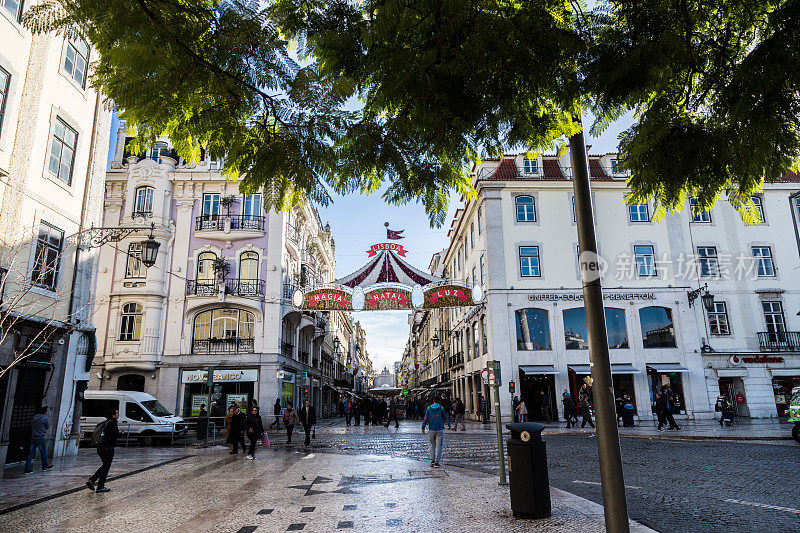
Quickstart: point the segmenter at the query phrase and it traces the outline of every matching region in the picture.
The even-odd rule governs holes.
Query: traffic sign
[[[482,370],[481,375],[483,384],[486,385],[490,384],[489,383],[489,371],[487,370]]]

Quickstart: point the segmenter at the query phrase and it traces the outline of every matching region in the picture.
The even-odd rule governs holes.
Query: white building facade
[[[93,224],[99,225],[102,215],[104,177],[111,117],[100,95],[90,86],[90,71],[95,52],[85,40],[53,34],[33,35],[19,22],[28,2],[9,1],[0,4],[0,299],[3,324],[0,369],[7,370],[0,378],[0,473],[4,464],[25,461],[30,440],[30,424],[36,409],[47,405],[50,428],[46,437],[49,457],[77,454],[76,418],[80,403],[79,391],[88,379],[86,359],[93,333],[90,290],[97,250],[87,249],[77,252],[74,235]]]
[[[677,416],[692,419],[711,419],[717,394],[727,394],[742,417],[774,418],[785,416],[790,388],[800,383],[800,279],[795,273],[800,264],[800,179],[794,173],[768,185],[754,197],[762,222],[746,226],[729,202],[720,200],[710,213],[692,214],[689,206],[654,223],[652,205],[627,206],[626,176],[617,172],[614,154],[589,157],[598,248],[608,267],[602,278],[615,394],[631,396],[640,419],[651,419],[654,393],[666,385],[675,393]],[[503,418],[510,418],[512,395],[522,395],[533,418],[539,418],[542,392],[550,399],[550,417],[564,417],[561,401],[565,389],[574,395],[591,373],[579,269],[579,251],[568,156],[542,156],[528,161],[523,154],[485,161],[472,177],[478,196],[457,211],[449,233],[451,243],[443,259],[447,276],[482,285],[486,296],[479,308],[450,311],[450,326],[445,336],[451,350],[449,376],[455,395],[463,398],[472,417],[477,417],[478,395],[484,391],[479,374],[491,358],[502,362],[501,406]],[[690,301],[689,293],[706,286],[715,303],[708,311],[700,297]],[[509,379],[515,381],[515,394],[509,392]]]
[[[310,399],[323,417],[333,412],[341,389],[353,386],[345,365],[345,350],[334,347],[336,337],[345,349],[351,336],[351,316],[341,312],[303,312],[291,304],[294,290],[332,280],[335,266],[335,245],[329,225],[323,226],[315,209],[306,203],[286,212],[265,211],[261,194],[242,195],[236,182],[228,181],[220,172],[220,163],[204,159],[198,164],[178,163],[167,143],[159,143],[142,159],[124,154],[125,135],[121,131],[115,157],[106,178],[105,226],[148,226],[154,222],[156,239],[162,243],[155,266],[148,268],[141,263],[139,243],[145,233],[133,234],[101,252],[97,288],[98,355],[93,366],[91,389],[141,390],[157,397],[167,408],[186,418],[197,415],[208,394],[206,368],[214,367],[215,417],[233,402],[245,406],[254,398],[268,415],[277,397],[284,406]]]

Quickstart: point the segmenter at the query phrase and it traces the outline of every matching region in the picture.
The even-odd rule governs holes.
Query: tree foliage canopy
[[[443,222],[450,190],[470,196],[469,168],[485,155],[495,156],[512,147],[540,152],[580,130],[580,111],[590,108],[596,116],[595,133],[628,110],[635,110],[636,123],[621,136],[620,161],[631,173],[632,200],[655,199],[662,210],[681,208],[688,193],[699,197],[698,209],[707,209],[725,192],[746,218],[753,219],[749,196],[764,183],[795,167],[800,156],[800,70],[800,0],[680,0],[610,1],[589,10],[578,0],[272,0],[256,11],[252,2],[208,0],[49,0],[30,9],[25,19],[35,31],[80,29],[100,52],[93,81],[121,110],[121,117],[137,130],[136,149],[168,134],[184,159],[197,159],[201,145],[225,161],[225,173],[243,179],[243,190],[265,189],[267,207],[283,208],[304,197],[327,204],[330,191],[373,193],[387,183],[383,198],[392,203],[422,201],[434,225]]]

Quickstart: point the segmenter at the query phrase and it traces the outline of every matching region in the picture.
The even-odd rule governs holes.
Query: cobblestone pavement
[[[691,532],[770,531],[800,531],[800,491],[797,486],[800,469],[800,447],[790,442],[767,443],[715,441],[690,441],[638,438],[622,438],[621,442],[630,517],[659,531]],[[598,503],[602,502],[595,437],[588,435],[549,435],[545,437],[547,443],[550,485]],[[412,430],[414,422],[407,422],[400,432],[378,426],[351,428],[340,432],[336,426],[320,431],[311,446],[315,449],[344,453],[370,453],[419,458],[427,458],[427,440]],[[443,463],[498,473],[497,441],[495,433],[447,432]],[[273,435],[273,442],[279,445],[286,439]]]
[[[86,533],[100,530],[109,533],[166,532],[252,533],[288,531],[327,532],[337,530],[365,532],[463,532],[520,533],[528,531],[600,533],[605,529],[600,505],[552,488],[552,517],[535,521],[515,519],[510,513],[508,487],[499,487],[494,476],[455,467],[433,469],[418,460],[382,456],[333,454],[278,446],[259,450],[257,459],[249,462],[244,455],[230,456],[223,447],[200,450],[171,450],[180,460],[165,463],[110,481],[111,493],[96,494],[84,489],[63,491],[24,507],[2,512],[0,531]],[[59,476],[78,476],[88,465],[92,450],[85,450],[76,465],[58,467],[41,475],[40,488],[53,490],[60,482]],[[651,530],[632,521],[631,528],[635,533],[647,533]],[[120,457],[123,462],[134,456]]]

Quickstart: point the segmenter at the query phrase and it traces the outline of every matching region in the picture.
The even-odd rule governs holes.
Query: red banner
[[[369,309],[378,305],[382,300],[394,300],[398,302],[401,307],[409,307],[409,303],[407,295],[403,292],[388,290],[384,291],[380,291],[369,294],[369,297],[366,303],[366,308]]]
[[[431,293],[428,299],[428,303],[434,306],[439,298],[453,297],[457,298],[461,303],[468,303],[468,296],[464,290],[458,289],[449,288],[435,291]]]
[[[367,249],[368,257],[373,257],[378,253],[382,251],[391,251],[396,253],[400,256],[405,257],[406,251],[401,244],[394,243],[379,243],[371,246],[368,251]]]
[[[328,310],[335,308],[346,310],[351,309],[352,305],[347,294],[341,291],[329,290],[319,290],[306,294],[305,304],[304,308],[314,308],[318,307]]]

